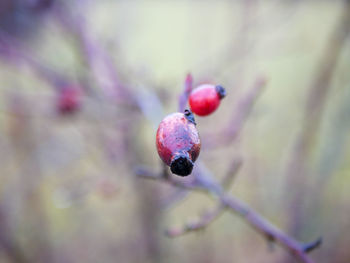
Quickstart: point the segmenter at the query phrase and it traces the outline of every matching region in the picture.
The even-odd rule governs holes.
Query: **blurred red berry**
[[[82,92],[81,88],[78,86],[65,86],[59,90],[57,105],[57,106],[59,113],[64,114],[68,114],[76,112],[80,107],[81,106]]]
[[[120,189],[112,179],[107,177],[102,177],[97,183],[96,187],[97,192],[102,198],[106,199],[110,199],[114,198],[118,194]]]
[[[189,104],[192,111],[197,115],[201,116],[205,116],[210,114],[216,110],[220,104],[221,99],[225,97],[226,93],[225,89],[221,86],[217,85],[217,86],[209,84],[204,84],[199,86],[190,93],[189,100]]]
[[[185,113],[174,113],[167,116],[162,120],[158,128],[156,138],[156,144],[159,156],[171,169],[172,173],[182,176],[186,176],[192,173],[193,164],[199,156],[201,145],[199,135],[195,125],[193,114],[189,111],[185,109]]]

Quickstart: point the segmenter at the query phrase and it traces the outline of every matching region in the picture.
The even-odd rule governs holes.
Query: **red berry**
[[[197,158],[198,158],[201,146],[199,135],[195,125],[193,114],[189,111],[185,109],[185,113],[174,113],[167,116],[162,120],[158,128],[156,138],[156,144],[159,156],[171,169],[172,173],[182,176],[186,176],[192,173],[193,165]]]
[[[59,113],[63,114],[67,114],[72,113],[79,109],[81,105],[82,92],[80,87],[78,86],[63,86],[59,91],[58,97],[57,106]]]
[[[217,86],[209,84],[203,84],[198,87],[192,91],[189,97],[189,104],[192,111],[196,114],[200,116],[205,116],[210,114],[215,111],[218,107],[220,103],[221,99],[225,97],[226,93],[225,89],[221,86]]]

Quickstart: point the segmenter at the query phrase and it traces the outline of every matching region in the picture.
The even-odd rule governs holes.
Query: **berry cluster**
[[[221,99],[226,96],[226,90],[221,86],[208,84],[204,84],[199,86],[190,92],[188,100],[191,111],[186,109],[183,113],[177,112],[169,115],[164,118],[159,125],[156,136],[156,144],[159,156],[166,165],[170,166],[172,173],[182,176],[188,176],[192,171],[194,163],[198,157],[201,149],[201,144],[194,117],[192,112],[199,116],[207,116],[214,112],[220,104]]]

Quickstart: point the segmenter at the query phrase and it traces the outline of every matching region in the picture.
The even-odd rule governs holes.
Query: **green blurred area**
[[[312,139],[311,150],[305,163],[305,179],[296,175],[297,181],[286,177],[294,145],[302,129],[307,97],[314,82],[345,4],[340,1],[74,1],[68,3],[73,16],[85,17],[87,29],[113,59],[120,79],[141,100],[157,95],[164,108],[163,112],[153,112],[153,123],[144,116],[128,113],[123,106],[105,98],[97,84],[92,83],[93,96],[86,94],[82,110],[74,116],[62,117],[55,114],[56,91],[48,82],[39,77],[28,63],[1,59],[0,64],[0,179],[0,208],[15,239],[31,262],[278,262],[287,262],[288,253],[278,247],[270,250],[267,242],[234,214],[227,212],[202,231],[173,239],[164,236],[163,231],[170,226],[181,226],[215,204],[215,198],[193,192],[177,205],[167,209],[163,207],[175,191],[172,187],[156,182],[147,182],[135,176],[135,164],[150,166],[160,172],[161,164],[155,146],[155,126],[166,114],[176,111],[186,74],[191,71],[196,85],[206,82],[223,84],[228,94],[217,112],[207,117],[196,117],[199,134],[206,135],[221,132],[227,125],[240,100],[260,75],[269,79],[238,138],[229,146],[209,150],[204,137],[200,160],[218,179],[224,178],[234,157],[243,157],[243,165],[229,192],[243,200],[272,222],[298,239],[307,242],[323,236],[323,247],[311,253],[316,262],[350,262],[348,247],[350,232],[349,207],[350,187],[350,61],[349,39],[344,43],[334,71],[321,115],[320,124]],[[18,38],[37,61],[77,82],[84,78],[93,78],[78,40],[48,12],[41,19],[30,36]],[[293,214],[288,205],[302,190],[304,198],[297,203],[300,219],[296,233],[289,229],[289,220]],[[0,252],[0,262],[12,262],[5,252]],[[135,119],[133,125],[128,122],[129,118]],[[42,256],[47,249],[49,257]]]

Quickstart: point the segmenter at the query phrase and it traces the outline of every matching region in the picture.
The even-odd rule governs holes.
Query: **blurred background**
[[[162,118],[178,109],[178,99],[183,90],[186,74],[192,72],[194,86],[204,83],[222,84],[229,93],[213,115],[195,118],[202,141],[202,151],[198,162],[219,181],[230,171],[233,160],[242,159],[242,166],[229,190],[230,194],[243,200],[272,223],[301,242],[309,242],[322,235],[324,244],[310,255],[317,262],[350,262],[350,70],[350,1],[265,0],[227,1],[194,0],[190,1],[34,0],[0,0],[0,262],[221,262],[295,262],[283,248],[271,245],[235,214],[226,212],[203,230],[175,238],[166,237],[163,232],[170,227],[186,225],[215,204],[215,198],[199,193],[187,193],[161,183],[138,178],[135,171],[140,167],[149,167],[158,173],[163,169],[155,147],[155,131]],[[263,89],[256,88],[259,77],[268,80]]]

